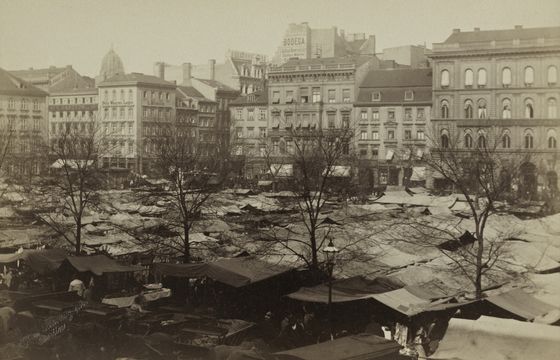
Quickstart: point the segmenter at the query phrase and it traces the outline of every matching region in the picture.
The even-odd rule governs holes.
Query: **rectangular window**
[[[266,120],[266,109],[261,109],[260,112],[259,116],[259,120]]]
[[[242,118],[242,108],[237,108],[236,111],[236,119],[241,120]]]
[[[372,119],[376,121],[380,120],[379,119],[379,111],[377,110],[373,110],[372,113]]]
[[[424,137],[424,132],[422,131],[417,131],[417,139],[420,140],[424,140],[425,136]]]
[[[389,121],[394,121],[395,119],[395,111],[393,110],[389,110],[388,113],[388,117]]]
[[[328,102],[331,103],[335,103],[336,101],[336,90],[334,89],[329,89],[328,92]]]
[[[405,130],[404,133],[404,139],[407,140],[411,140],[412,136],[412,134],[411,130]]]
[[[378,131],[373,131],[372,134],[372,140],[379,140],[379,135]]]
[[[293,103],[294,101],[294,97],[293,90],[287,90],[286,93],[286,103]]]
[[[291,112],[285,112],[285,123],[286,127],[289,127],[293,125],[293,113]]]
[[[237,127],[236,130],[236,134],[237,138],[242,138],[243,136],[243,128],[241,127]]]
[[[335,115],[337,114],[330,112],[332,113],[327,113],[328,127],[329,128],[335,128]]]
[[[394,134],[394,130],[388,130],[387,135],[387,139],[390,140],[394,140],[395,138]]]
[[[317,103],[321,101],[320,88],[318,87],[313,87],[312,90],[312,101],[313,103]]]
[[[130,123],[128,125],[128,134],[132,134],[133,132],[133,125],[134,124]]]
[[[273,140],[273,149],[272,147],[273,153],[277,154],[279,151],[279,141],[277,140]]]
[[[309,101],[309,88],[303,87],[304,88],[300,88],[300,102],[303,103],[308,103]]]
[[[248,127],[247,130],[247,137],[249,138],[253,138],[254,136],[254,128],[252,127]]]
[[[412,109],[408,108],[406,108],[405,111],[405,121],[412,121]]]
[[[363,110],[362,112],[361,110],[361,117],[360,115],[361,120],[367,120],[368,118],[368,116],[367,111]]]
[[[381,99],[381,93],[379,92],[373,92],[372,95],[372,101],[380,101]]]
[[[416,118],[419,119],[424,119],[425,113],[424,114],[424,109],[422,108],[417,108],[416,113]]]
[[[280,92],[278,91],[273,91],[272,102],[274,104],[279,104],[280,102]]]
[[[259,127],[259,134],[261,138],[265,138],[266,136],[266,129],[265,127],[261,127],[260,129]]]
[[[249,121],[253,121],[254,119],[254,110],[252,109],[248,109],[248,119]]]
[[[119,113],[119,117],[122,119],[124,119],[125,115],[125,110],[124,108],[120,108]]]
[[[350,118],[350,113],[344,112],[346,113],[342,113],[342,128],[349,128]]]
[[[412,101],[414,99],[414,95],[413,91],[409,90],[407,90],[406,92],[405,90],[404,100],[407,101]]]
[[[351,101],[350,98],[350,89],[344,89],[342,90],[343,98],[343,102],[345,103],[349,103]]]
[[[362,130],[360,135],[360,139],[363,140],[367,140],[368,138],[368,134],[366,130]]]

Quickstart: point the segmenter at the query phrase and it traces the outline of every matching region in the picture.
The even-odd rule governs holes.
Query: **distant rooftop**
[[[546,39],[560,38],[560,27],[523,28],[522,26],[517,26],[513,29],[495,30],[485,30],[463,31],[457,29],[446,39],[444,43],[462,43],[477,42],[500,41],[505,41],[518,39],[521,40],[527,40],[543,38]]]
[[[155,76],[142,74],[143,73],[132,73],[128,74],[118,74],[100,83],[99,86],[110,86],[114,85],[135,84],[157,85],[162,86],[171,87],[175,88],[176,86],[174,83],[163,80],[160,78]]]
[[[268,104],[268,91],[264,90],[263,90],[242,96],[239,97],[229,104],[233,106],[238,105],[247,105]]]
[[[48,94],[42,90],[15,76],[9,72],[0,68],[0,94],[4,95],[25,96],[47,96]]]
[[[239,92],[239,91],[228,86],[216,80],[205,79],[201,79],[197,78],[195,79],[218,90],[234,92]]]

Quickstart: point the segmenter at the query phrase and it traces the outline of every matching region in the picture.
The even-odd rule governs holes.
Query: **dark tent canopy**
[[[195,264],[175,264],[157,263],[153,265],[154,273],[158,275],[197,278],[206,276],[216,281],[235,287],[240,287],[252,284],[293,270],[288,267],[273,264],[253,258],[247,257],[241,257],[239,258],[222,259],[211,263]]]
[[[372,280],[367,279],[361,276],[351,277],[351,278],[334,281],[332,285],[332,302],[344,302],[353,301],[370,298],[372,294],[382,293],[401,288],[404,285],[396,281],[388,278],[378,277]],[[287,295],[290,298],[302,301],[324,303],[328,303],[328,293],[329,289],[327,284],[321,284],[313,287],[303,287],[291,294]]]
[[[279,360],[331,360],[384,359],[393,359],[397,358],[401,347],[397,342],[373,335],[364,334],[339,338],[335,340],[293,349],[276,353],[274,355]]]
[[[0,254],[0,264],[4,264],[13,263],[19,260],[23,260],[31,269],[40,274],[44,274],[58,269],[66,257],[67,256],[66,251],[59,249],[45,249],[41,250],[23,250],[23,251],[11,254]]]
[[[90,272],[98,276],[100,276],[106,273],[133,272],[138,271],[142,271],[143,267],[135,266],[121,265],[116,261],[104,255],[96,255],[92,256],[81,256],[67,257],[66,261],[75,269],[79,272]]]

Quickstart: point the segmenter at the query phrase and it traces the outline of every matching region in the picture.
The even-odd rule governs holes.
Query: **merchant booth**
[[[162,282],[165,287],[170,287],[175,295],[175,301],[182,305],[186,303],[192,306],[201,308],[205,307],[214,309],[218,316],[223,316],[258,319],[281,301],[281,296],[293,290],[295,274],[292,268],[268,263],[251,257],[242,257],[238,258],[222,259],[210,263],[192,264],[177,264],[159,263],[153,264],[153,273],[157,280]],[[185,292],[185,284],[189,284]]]

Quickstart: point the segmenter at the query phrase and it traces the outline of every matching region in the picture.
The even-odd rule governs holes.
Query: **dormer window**
[[[372,95],[372,101],[380,101],[381,99],[381,93],[379,92],[373,92]]]
[[[412,101],[414,99],[414,95],[413,91],[409,90],[407,90],[406,92],[405,90],[404,100],[407,101]]]

